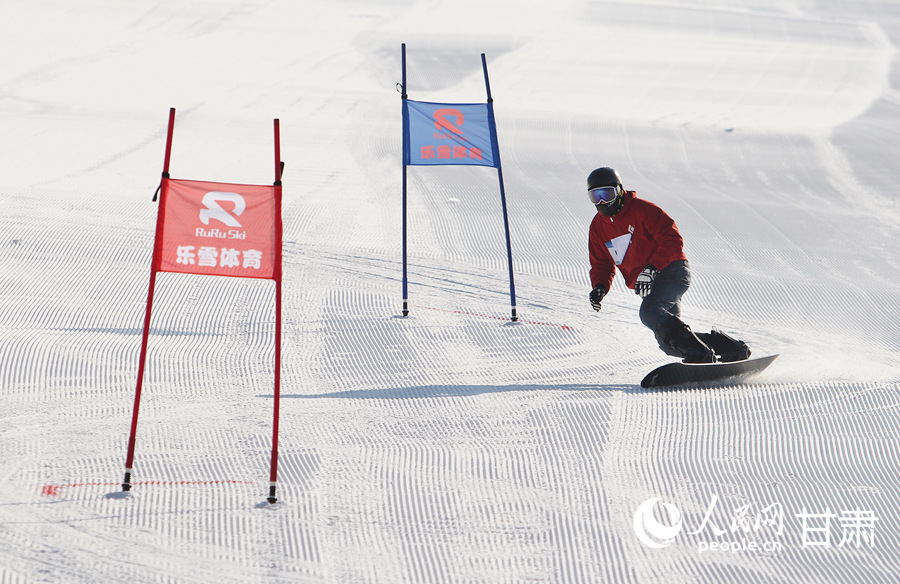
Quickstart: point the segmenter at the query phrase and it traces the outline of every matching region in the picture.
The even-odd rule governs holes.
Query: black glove
[[[599,285],[590,292],[589,297],[590,302],[592,306],[595,311],[601,311],[601,302],[606,294],[606,290]]]
[[[635,293],[643,298],[650,294],[653,282],[659,271],[651,264],[647,264],[643,271],[638,276],[635,283]]]

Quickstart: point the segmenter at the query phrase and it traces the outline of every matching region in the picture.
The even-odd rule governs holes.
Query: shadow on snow
[[[339,391],[331,393],[305,394],[282,394],[281,398],[315,399],[324,398],[363,399],[419,399],[449,397],[463,397],[494,393],[547,391],[562,392],[591,392],[607,393],[617,391],[628,393],[651,393],[651,391],[642,389],[639,385],[618,384],[606,385],[571,384],[551,386],[531,384],[523,385],[436,385],[409,387],[352,390]],[[257,397],[274,398],[274,394],[264,394]]]

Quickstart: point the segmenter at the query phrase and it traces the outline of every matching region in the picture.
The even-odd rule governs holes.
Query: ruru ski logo
[[[213,191],[207,193],[203,196],[202,201],[206,208],[199,210],[199,217],[202,223],[209,225],[211,218],[219,221],[230,227],[241,227],[240,222],[234,217],[241,215],[246,208],[244,197],[237,193],[231,192],[225,192]],[[228,202],[234,205],[233,209],[230,213],[219,205],[220,202]]]
[[[464,121],[464,116],[460,110],[451,108],[440,108],[435,111],[433,115],[435,121],[434,124],[439,133],[436,133],[435,137],[450,137],[445,135],[439,135],[440,133],[449,132],[456,135],[462,135],[463,131],[461,127]],[[452,123],[449,118],[453,118]]]

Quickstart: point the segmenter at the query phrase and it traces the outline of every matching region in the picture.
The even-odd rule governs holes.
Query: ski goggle
[[[606,186],[604,187],[600,187],[588,190],[589,197],[592,203],[596,205],[599,204],[608,204],[613,202],[619,194],[619,186]]]

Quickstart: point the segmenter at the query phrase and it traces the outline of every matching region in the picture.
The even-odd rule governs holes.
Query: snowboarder
[[[624,190],[618,171],[603,166],[591,172],[587,179],[588,194],[597,211],[589,230],[590,279],[593,288],[588,297],[595,311],[601,310],[601,302],[611,287],[617,266],[627,285],[643,298],[639,314],[642,323],[652,330],[660,347],[666,354],[681,358],[686,363],[713,363],[719,360],[724,362],[748,359],[751,352],[745,343],[716,330],[706,333],[695,333],[680,318],[680,299],[690,286],[690,268],[683,249],[683,239],[672,218],[655,204],[637,197],[635,192]]]

